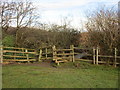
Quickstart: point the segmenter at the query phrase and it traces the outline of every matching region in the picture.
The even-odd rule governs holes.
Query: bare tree
[[[14,7],[15,6],[13,2],[9,3],[10,2],[1,2],[0,0],[0,22],[2,29],[3,29],[7,30],[10,24],[12,19],[13,19]]]
[[[117,47],[119,46],[118,44],[119,40],[118,42],[119,37],[118,30],[119,32],[118,27],[118,22],[117,11],[113,9],[109,9],[101,8],[102,9],[95,11],[97,12],[92,13],[92,15],[89,15],[87,19],[88,19],[88,22],[86,24],[86,29],[88,30],[89,38],[89,45],[94,46],[98,46],[102,48],[104,48],[104,50],[109,48],[110,49],[115,48],[113,47]]]
[[[26,1],[13,1],[15,2],[11,1],[13,2],[0,2],[0,21],[2,28],[9,27],[11,25],[18,27],[16,28],[27,27],[33,25],[34,22],[35,24],[35,21],[38,17],[37,13],[36,15],[35,13],[35,9],[36,9],[32,4],[32,2]],[[15,24],[16,22],[16,26]]]
[[[17,28],[30,26],[34,21],[35,20],[37,16],[36,17],[34,11],[35,9],[32,4],[31,2],[26,2],[28,1],[24,2],[21,1],[19,2],[14,3],[16,4],[15,9],[16,14],[15,12],[16,20],[16,24]]]

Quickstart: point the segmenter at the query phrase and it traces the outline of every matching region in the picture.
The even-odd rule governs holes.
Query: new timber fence
[[[7,62],[11,62],[24,61],[30,62],[31,61],[36,61],[36,57],[35,59],[36,55],[36,53],[34,49],[21,48],[13,47],[9,47],[1,46],[0,49],[1,47],[1,52],[2,56],[1,59],[1,63]]]
[[[66,49],[60,49],[55,47],[57,46],[43,47],[38,50],[40,50],[39,53],[40,53],[39,56],[39,61],[50,59],[51,59],[56,63],[59,65],[60,63],[65,62],[70,62],[68,61],[74,62],[78,60],[81,61],[89,62],[94,64],[98,64],[96,65],[101,64],[114,65],[116,68],[116,65],[120,64],[120,55],[117,55],[118,50],[115,48],[113,51],[114,54],[112,55],[101,55],[100,52],[100,48],[96,47],[98,48],[86,48],[74,47],[74,45],[71,45],[70,48]]]
[[[112,54],[106,55],[102,55],[101,53],[101,49],[97,47],[98,48],[86,48],[74,47],[74,45],[71,45],[70,48],[64,49],[56,48],[56,46],[50,46],[40,47],[38,51],[37,51],[34,49],[21,48],[13,47],[6,47],[2,46],[0,47],[1,53],[1,63],[6,62],[13,62],[22,61],[20,62],[25,61],[29,62],[32,61],[40,61],[38,62],[49,60],[49,61],[53,61],[57,64],[59,65],[60,63],[65,62],[70,62],[68,61],[74,62],[78,60],[80,61],[89,62],[95,64],[99,64],[114,65],[115,67],[120,64],[120,55],[118,55],[118,51],[117,48],[115,48],[112,50]],[[36,57],[38,54],[38,58]]]

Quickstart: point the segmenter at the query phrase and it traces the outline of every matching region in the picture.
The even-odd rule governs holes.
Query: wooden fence
[[[106,64],[104,63],[108,63],[107,60],[107,58],[112,58],[113,60],[113,62],[109,62],[109,64],[112,64],[116,67],[117,64],[120,64],[119,62],[120,60],[120,56],[117,55],[117,50],[115,47],[114,53],[115,54],[111,56],[109,55],[100,55],[99,53],[100,49],[98,48],[84,48],[74,47],[74,45],[71,45],[69,49],[60,49],[55,47],[57,46],[44,47],[40,48],[39,61],[43,60],[44,58],[44,60],[49,59],[51,59],[56,62],[59,66],[59,63],[71,61],[74,62],[78,60],[83,61],[90,62],[94,64],[98,64],[97,65],[102,63]],[[84,54],[83,51],[84,51],[86,52],[85,57],[91,57],[89,58],[84,59],[82,58],[76,58],[77,55],[81,55]],[[105,58],[106,60],[107,61],[103,61],[99,58]],[[76,52],[76,50],[80,51],[81,50],[82,52]],[[51,55],[49,58],[48,55],[51,54]],[[49,51],[48,53],[48,49],[50,49]],[[43,51],[44,49],[44,53]]]
[[[53,51],[52,46],[48,46],[44,47],[40,47],[39,50],[38,54],[39,52],[39,56],[38,60],[41,61],[53,59]]]
[[[34,49],[21,48],[13,47],[5,47],[1,46],[0,49],[1,47],[1,55],[2,53],[1,57],[2,55],[1,59],[1,63],[8,62],[22,61],[27,61],[28,62],[32,61],[36,61],[36,57],[35,59],[36,55],[36,53]]]
[[[66,49],[60,49],[55,47],[57,46],[50,46],[44,47],[40,47],[38,52],[37,53],[35,49],[20,48],[14,47],[5,47],[1,46],[0,48],[1,54],[0,53],[1,57],[0,56],[1,60],[1,63],[5,62],[22,61],[26,61],[28,62],[33,61],[37,61],[37,60],[39,61],[52,60],[59,65],[59,63],[71,61],[72,62],[74,62],[78,60],[83,61],[90,62],[94,64],[107,64],[114,65],[116,68],[116,65],[120,64],[120,55],[117,54],[118,50],[115,48],[113,52],[115,54],[111,55],[101,55],[100,53],[100,49],[98,48],[84,48],[74,47],[74,45],[71,45],[70,48]],[[110,58],[113,60],[108,62],[108,58]],[[38,58],[36,58],[36,55],[38,55]],[[88,58],[83,58],[86,57]],[[103,59],[104,57],[104,61]]]
[[[115,54],[111,55],[101,55],[99,54],[100,50],[97,46],[97,48],[82,48],[74,47],[74,51],[76,49],[82,50],[86,50],[91,52],[93,53],[88,53],[84,55],[94,57],[90,60],[89,58],[88,60],[79,58],[80,59],[76,58],[74,59],[76,60],[78,60],[91,62],[94,64],[98,64],[97,65],[102,63],[107,64],[112,64],[116,67],[117,64],[120,64],[120,56],[117,56],[117,49],[115,48],[113,53]],[[108,58],[111,58],[113,60],[109,62],[108,62]],[[83,54],[81,53],[74,53],[77,54]],[[103,60],[100,58],[104,58],[104,60]]]

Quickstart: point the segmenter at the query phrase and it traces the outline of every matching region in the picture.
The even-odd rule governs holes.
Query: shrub
[[[6,35],[8,36],[4,37],[2,42],[4,46],[11,46],[9,47],[15,46],[15,39],[13,35]]]

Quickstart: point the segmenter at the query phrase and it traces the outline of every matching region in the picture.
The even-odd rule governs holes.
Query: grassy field
[[[43,66],[43,67],[39,65],[26,65],[28,64],[22,65],[13,64],[15,65],[9,65],[3,66],[3,88],[117,88],[118,86],[118,69],[116,68],[105,66],[97,66],[93,65],[85,64],[84,63],[79,65],[79,67],[74,67],[72,63],[69,63],[65,64],[60,65],[62,66],[56,67],[47,67]]]

